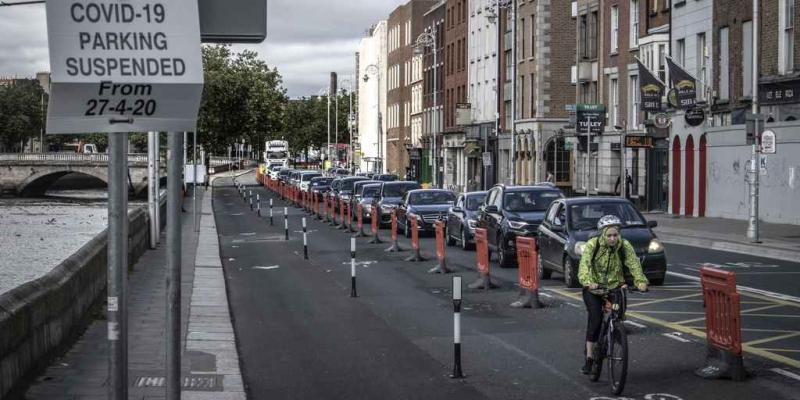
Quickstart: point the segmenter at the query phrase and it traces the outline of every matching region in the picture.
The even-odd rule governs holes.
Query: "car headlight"
[[[649,244],[647,250],[648,253],[659,253],[664,251],[664,247],[662,243],[657,239],[652,239]]]
[[[391,212],[394,207],[392,205],[382,204],[380,207],[383,212],[387,212],[387,213]]]
[[[574,248],[576,255],[580,256],[582,255],[584,251],[586,246],[586,242],[581,241],[577,241],[579,242],[576,242]]]
[[[468,219],[467,222],[468,227],[471,229],[475,229],[477,225],[477,221],[473,219]]]
[[[513,229],[522,229],[527,223],[523,221],[516,221],[508,220],[509,227]]]
[[[372,208],[372,205],[369,203],[367,203],[362,206],[364,210],[368,211],[366,212],[371,212]]]

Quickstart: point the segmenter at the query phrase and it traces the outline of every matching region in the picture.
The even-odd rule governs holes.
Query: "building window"
[[[741,64],[742,66],[742,97],[752,97],[752,83],[751,85],[753,66],[752,60],[753,50],[753,40],[752,36],[753,32],[752,27],[752,21],[747,21],[742,24],[742,37],[743,47]]]
[[[589,39],[588,37],[589,33],[587,23],[587,15],[581,15],[579,22],[579,33],[578,40],[579,52],[580,56],[584,59],[589,59]]]
[[[536,117],[535,91],[535,74],[530,74],[530,116],[531,118]]]
[[[535,15],[531,15],[530,18],[531,23],[530,34],[530,57],[534,57],[536,56],[535,51],[536,46],[535,42],[536,38],[536,24]]]
[[[519,35],[520,41],[519,45],[521,50],[518,52],[520,58],[524,60],[526,57],[526,29],[525,18],[520,18],[520,29]]]
[[[706,76],[707,72],[708,52],[705,32],[697,34],[697,61],[696,59],[697,67],[697,77],[699,81],[699,96],[701,100],[706,98],[707,78]]]
[[[729,27],[724,27],[719,29],[720,53],[719,87],[719,98],[722,100],[728,100],[730,97],[730,81],[729,74],[730,69],[729,67],[730,63],[729,40]]]
[[[640,94],[638,76],[634,75],[630,77],[629,89],[630,93],[629,97],[631,100],[630,104],[629,121],[629,129],[637,129],[639,122],[639,114]]]
[[[596,11],[591,13],[588,26],[589,30],[589,58],[593,59],[597,58],[598,47],[599,33],[598,13]]]
[[[639,32],[639,0],[631,0],[630,5],[630,47],[634,47],[638,46]]]
[[[685,39],[678,39],[676,42],[675,56],[675,60],[678,65],[684,66],[685,64]]]
[[[609,99],[609,103],[611,106],[611,110],[610,121],[612,126],[616,126],[620,124],[618,122],[619,110],[619,106],[618,79],[613,77],[610,81]]]
[[[666,46],[663,44],[658,44],[658,60],[659,66],[658,68],[659,78],[662,82],[666,82],[666,77],[667,73],[666,66]]]
[[[611,34],[610,43],[610,52],[615,54],[618,50],[618,45],[619,23],[619,9],[617,5],[611,7],[611,27],[610,36]]]
[[[781,32],[779,39],[779,74],[785,74],[792,73],[794,69],[794,29],[795,7],[795,0],[781,0],[779,28]]]
[[[525,118],[524,112],[525,114],[525,98],[526,90],[525,92],[526,87],[525,82],[526,80],[524,75],[520,75],[522,76],[519,76],[520,84],[520,88],[518,96],[520,100],[519,110],[522,110],[518,114],[521,118]]]

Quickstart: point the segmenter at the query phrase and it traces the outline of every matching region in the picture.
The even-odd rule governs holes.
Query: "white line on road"
[[[252,236],[256,235],[256,232],[249,232],[245,233],[240,233],[241,236]]]
[[[669,338],[676,340],[683,343],[688,343],[692,341],[680,337],[681,333],[682,332],[672,332],[670,333],[663,333],[662,335]]]
[[[624,320],[625,324],[630,325],[636,327],[640,329],[646,329],[647,327],[646,325],[642,324],[629,320]]]
[[[270,270],[279,268],[279,266],[277,265],[274,265],[270,266],[255,266],[251,268],[253,269]]]
[[[554,297],[550,294],[545,292],[540,292],[539,295],[542,296],[549,298],[550,298]]]
[[[745,286],[737,285],[737,289],[742,291],[754,293],[772,298],[796,303],[800,303],[800,298],[793,296],[783,294],[750,287]],[[669,275],[700,282],[702,280],[698,277],[669,271],[666,273]]]
[[[772,368],[771,371],[784,376],[790,378],[800,381],[800,375],[784,370],[780,368]]]
[[[578,308],[582,308],[578,305],[570,302],[565,303],[573,307]]]

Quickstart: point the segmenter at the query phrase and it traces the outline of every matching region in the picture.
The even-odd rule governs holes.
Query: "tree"
[[[264,141],[279,138],[284,130],[285,115],[287,103],[286,91],[282,85],[282,78],[276,68],[271,68],[252,51],[246,50],[239,53],[233,53],[230,46],[224,45],[203,46],[202,52],[204,67],[204,88],[198,120],[198,132],[199,140],[208,152],[219,154],[227,154],[228,146],[235,141],[240,142],[243,138],[248,143],[257,145]]]
[[[33,137],[38,137],[43,127],[43,100],[46,95],[36,79],[17,79],[0,86],[0,142],[4,148],[16,149],[22,151],[22,143]]]

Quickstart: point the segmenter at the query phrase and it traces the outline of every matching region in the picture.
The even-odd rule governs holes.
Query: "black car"
[[[310,189],[312,193],[314,192],[318,193],[323,194],[327,193],[330,189],[330,185],[334,178],[328,177],[313,177],[310,182]]]
[[[346,203],[350,203],[350,199],[352,196],[355,183],[368,180],[368,178],[364,177],[350,176],[346,176],[341,179],[341,183],[338,188],[335,195],[336,207],[338,207],[340,200]]]
[[[377,174],[373,176],[372,175],[371,179],[379,181],[388,182],[396,181],[398,180],[398,176],[393,174]]]
[[[518,186],[510,186],[499,184],[489,190],[484,204],[478,213],[478,227],[486,229],[489,250],[497,253],[500,266],[504,268],[510,267],[516,264],[516,236],[533,237],[537,235],[538,226],[544,218],[545,212],[552,202],[564,197],[561,191],[548,185]]]
[[[379,196],[383,182],[367,181],[363,181],[364,185],[360,187],[359,191],[355,197],[353,198],[358,200],[354,204],[354,210],[357,210],[358,203],[362,205],[362,222],[371,222],[372,213],[373,213],[372,207],[375,197]],[[363,182],[358,182],[359,184]]]
[[[384,182],[381,187],[381,191],[378,196],[378,209],[372,212],[378,216],[380,226],[386,226],[391,223],[391,211],[400,203],[407,192],[411,190],[421,189],[421,185],[413,181],[396,181],[392,182]]]
[[[295,170],[286,168],[281,170],[278,175],[278,180],[283,183],[286,184],[288,183],[289,177],[292,172]]]
[[[477,192],[470,192],[459,195],[453,207],[448,211],[446,229],[446,239],[447,245],[452,245],[458,242],[462,249],[466,250],[470,248],[474,245],[474,230],[477,225],[478,209],[484,202],[488,192],[483,191]]]
[[[421,189],[408,191],[397,208],[397,214],[398,226],[402,226],[403,231],[406,237],[411,237],[411,229],[410,216],[416,216],[418,228],[419,232],[434,231],[435,227],[434,225],[435,221],[445,219],[448,211],[453,205],[456,199],[456,195],[452,191],[440,189]]]
[[[581,197],[583,198],[560,199],[552,203],[539,229],[539,237],[537,241],[540,279],[549,279],[553,270],[564,274],[565,284],[569,287],[579,287],[577,274],[579,262],[587,241],[597,233],[597,222],[603,215],[616,215],[622,221],[621,236],[632,244],[642,264],[643,271],[652,285],[660,285],[664,282],[667,265],[664,247],[651,229],[657,225],[656,221],[647,221],[629,200],[615,197]]]
[[[350,199],[350,206],[353,211],[352,218],[354,221],[357,217],[355,211],[359,203],[361,203],[362,197],[362,191],[365,186],[371,184],[379,184],[383,182],[364,178],[366,179],[357,181],[353,184],[353,188],[351,192]],[[374,192],[369,194],[369,201],[372,201],[372,197],[374,196]]]

